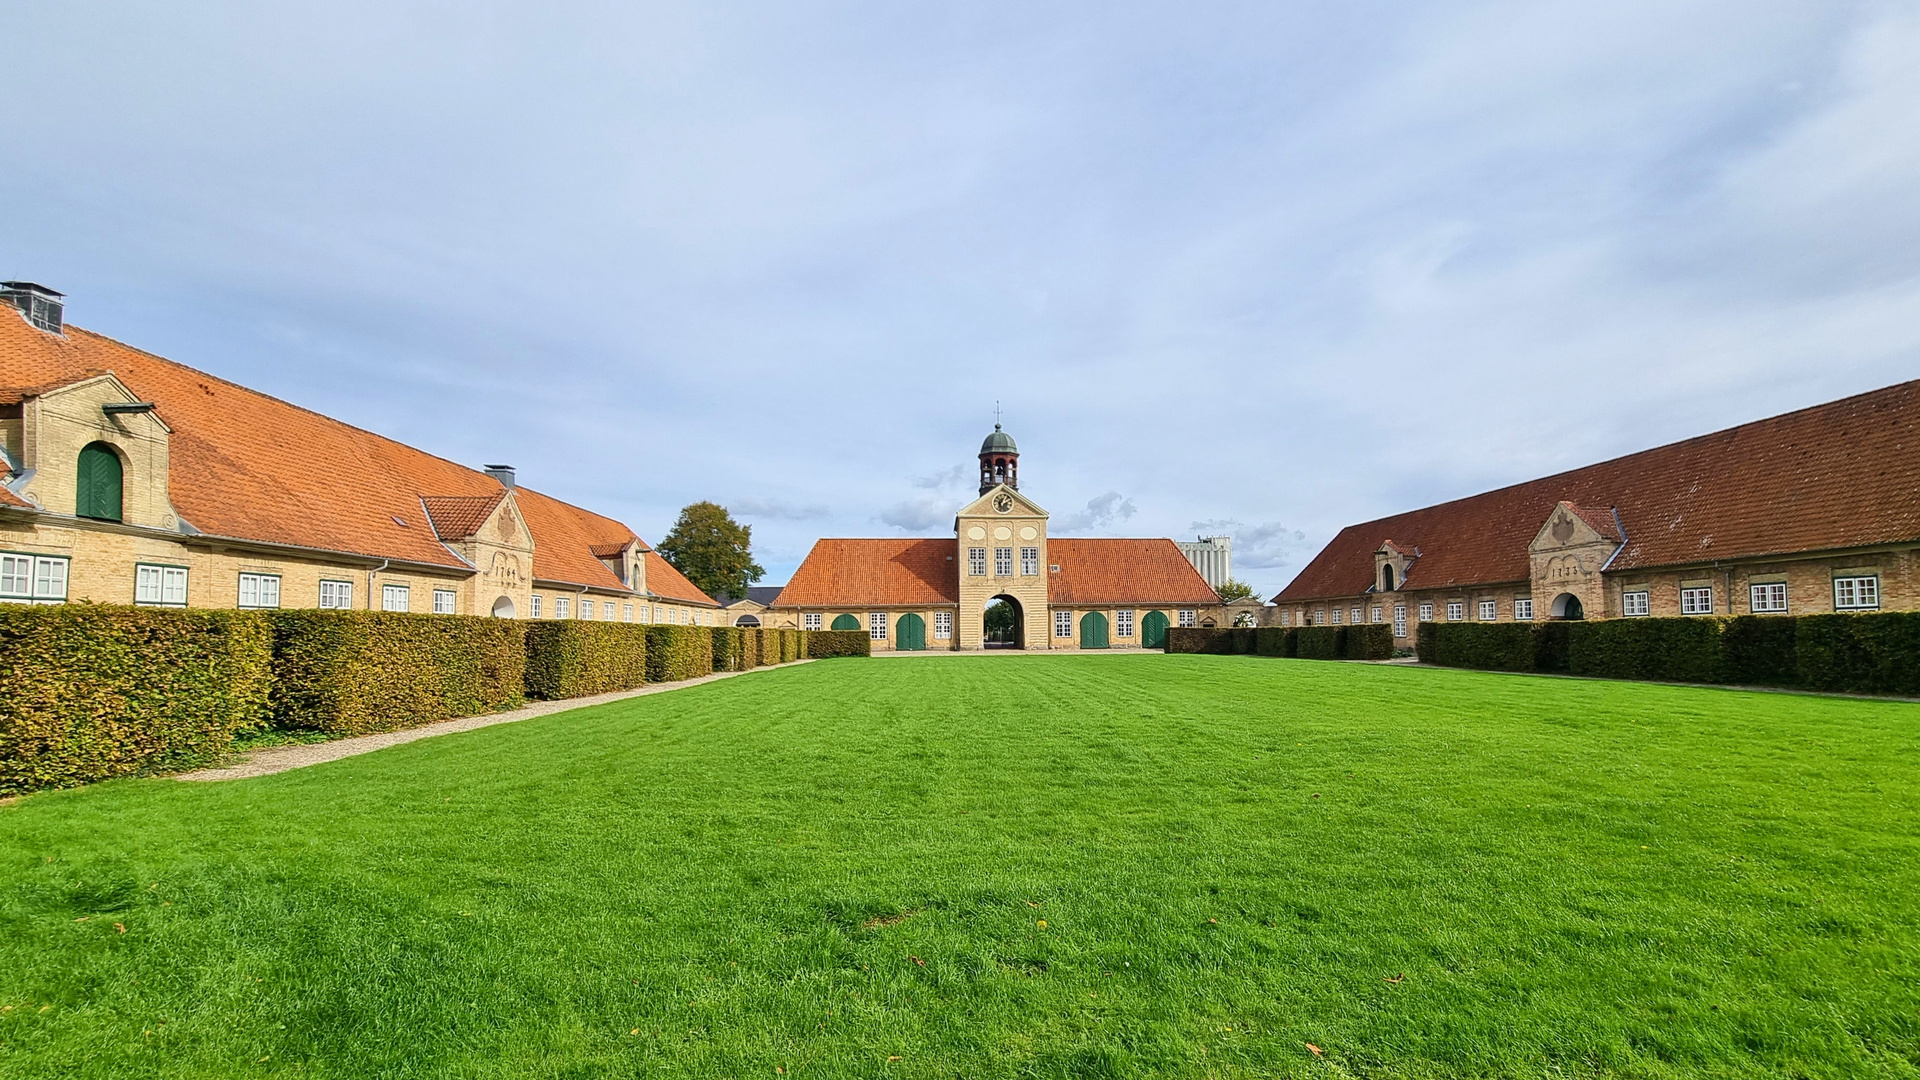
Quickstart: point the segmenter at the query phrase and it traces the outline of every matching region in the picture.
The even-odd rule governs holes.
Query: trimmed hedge
[[[712,661],[714,671],[738,671],[751,669],[755,664],[746,660],[746,642],[750,636],[744,628],[726,627],[713,627],[710,631],[712,635]]]
[[[526,659],[525,622],[479,617],[356,611],[301,611],[267,612],[273,628],[273,672],[272,713],[275,726],[346,735],[392,730],[454,717],[484,714],[516,704],[525,692]]]
[[[1256,628],[1220,628],[1170,627],[1164,651],[1168,653],[1239,654],[1252,654],[1256,647]]]
[[[647,632],[647,682],[679,681],[711,674],[714,670],[713,637],[708,628],[686,625],[655,624],[644,627]]]
[[[637,688],[647,682],[647,628],[628,624],[566,620],[541,620],[524,623],[526,693],[528,697],[555,700]]]
[[[209,763],[227,751],[236,734],[266,726],[271,678],[271,629],[264,615],[255,612],[166,610],[77,603],[47,606],[0,605],[0,794],[76,785],[131,774]]]
[[[1393,638],[1390,626],[1383,624],[1363,624],[1346,627],[1340,643],[1340,654],[1343,659],[1361,661],[1385,660],[1391,658],[1393,653]]]
[[[1297,629],[1282,627],[1259,627],[1254,630],[1255,644],[1255,655],[1275,657],[1297,657]]]
[[[1329,660],[1342,658],[1342,635],[1345,627],[1321,626],[1299,627],[1296,636],[1296,654],[1298,658]]]
[[[780,655],[782,663],[792,662],[803,658],[804,648],[801,631],[797,629],[783,629],[776,632],[780,635]]]
[[[1920,612],[1859,614],[1619,619],[1602,621],[1490,624],[1420,624],[1418,653],[1422,662],[1483,669],[1547,672],[1630,679],[1800,688],[1825,691],[1920,696]]]
[[[849,631],[815,630],[806,632],[806,653],[809,658],[818,659],[842,657],[867,657],[871,655],[871,640],[866,631]]]

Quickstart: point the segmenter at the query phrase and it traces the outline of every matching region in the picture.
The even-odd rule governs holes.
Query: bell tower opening
[[[1019,454],[1014,440],[1003,431],[1000,424],[996,423],[993,431],[982,444],[979,457],[981,471],[979,493],[984,494],[1001,484],[1018,491],[1017,465]]]

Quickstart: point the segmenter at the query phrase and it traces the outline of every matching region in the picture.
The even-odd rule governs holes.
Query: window
[[[1290,613],[1284,611],[1279,612],[1279,624],[1282,628],[1289,626]]]
[[[531,596],[530,603],[530,616],[537,619],[542,617],[542,604],[543,596],[536,594]]]
[[[353,584],[347,581],[323,580],[319,582],[320,592],[318,606],[323,609],[351,609],[353,605]]]
[[[807,613],[803,615],[803,629],[808,630],[820,630],[822,626],[823,617],[821,613]]]
[[[1407,609],[1405,604],[1395,604],[1393,612],[1393,636],[1397,638],[1403,638],[1407,636]]]
[[[243,608],[278,608],[281,578],[277,575],[242,573],[238,577],[238,589],[237,606]]]
[[[1713,591],[1710,587],[1701,587],[1681,588],[1680,593],[1682,615],[1709,615],[1713,613]]]
[[[1342,618],[1342,610],[1336,607],[1331,609],[1331,621],[1333,625],[1340,625]]]
[[[554,603],[554,614],[556,618],[565,619],[569,617],[570,611],[570,597],[556,597]]]
[[[934,636],[936,640],[950,640],[952,636],[952,621],[953,617],[951,612],[935,612],[934,617]]]
[[[1384,613],[1382,605],[1372,605],[1370,613],[1370,621],[1375,624],[1383,623],[1384,619]]]
[[[186,568],[170,566],[141,564],[136,566],[136,584],[135,603],[143,605],[183,606],[187,603],[188,572]]]
[[[1479,621],[1486,622],[1497,621],[1497,601],[1491,600],[1481,600],[1478,609]]]
[[[1446,608],[1446,616],[1448,621],[1462,621],[1464,618],[1464,602],[1460,601],[1452,601],[1447,603]]]
[[[404,612],[410,610],[410,587],[406,585],[383,585],[382,590],[382,610],[390,612]]]
[[[887,628],[888,615],[882,611],[869,614],[869,631],[870,639],[882,641],[886,640],[888,635]]]
[[[986,576],[986,548],[969,548],[968,553],[968,571],[970,576]]]
[[[1124,638],[1131,638],[1133,634],[1134,611],[1130,610],[1116,611],[1116,636]]]
[[[456,614],[456,594],[454,590],[440,589],[433,589],[433,613],[446,615]]]
[[[1514,618],[1519,621],[1531,621],[1533,617],[1533,606],[1531,598],[1515,598],[1513,602],[1514,606]]]
[[[1180,627],[1195,627],[1196,611],[1192,609],[1178,610],[1177,617],[1177,622]]]
[[[1859,610],[1879,608],[1877,575],[1865,576],[1837,577],[1833,579],[1835,610]]]
[[[1022,547],[1020,556],[1021,562],[1021,575],[1026,576],[1037,576],[1039,571],[1038,547]]]
[[[1054,616],[1054,634],[1056,638],[1073,638],[1073,617],[1071,611],[1055,611]]]
[[[1623,592],[1622,597],[1622,608],[1623,616],[1646,616],[1650,613],[1649,593],[1643,590]]]
[[[994,548],[994,571],[996,576],[1010,576],[1013,571],[1013,548]]]
[[[1418,620],[1424,622],[1429,622],[1433,620],[1434,608],[1432,602],[1423,602],[1418,605]]]
[[[1356,606],[1349,609],[1349,622],[1356,625],[1361,623],[1362,619],[1362,609]]]
[[[583,620],[591,620],[595,618],[596,614],[596,602],[590,599],[583,598],[580,602],[580,618]]]
[[[68,559],[64,557],[10,554],[0,556],[0,602],[55,603],[67,598]]]
[[[95,441],[82,448],[77,463],[76,516],[111,521],[122,521],[123,468],[119,456],[109,444]]]
[[[1751,611],[1755,613],[1784,613],[1788,610],[1786,582],[1752,584],[1750,587],[1750,599]]]
[[[630,623],[634,621],[635,617],[635,612],[634,605],[630,603],[622,604],[622,621]]]

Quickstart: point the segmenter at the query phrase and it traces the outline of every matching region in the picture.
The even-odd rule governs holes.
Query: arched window
[[[1394,590],[1394,567],[1390,564],[1385,564],[1382,568],[1381,576],[1382,584],[1382,591],[1386,592],[1390,592]]]
[[[94,442],[83,447],[78,457],[76,512],[77,516],[117,522],[122,520],[123,467],[119,456],[108,443]]]

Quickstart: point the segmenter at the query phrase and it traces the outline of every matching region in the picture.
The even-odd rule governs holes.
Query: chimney
[[[484,472],[504,486],[507,490],[513,490],[515,486],[515,470],[513,466],[500,464],[489,464],[484,466]]]
[[[32,325],[42,330],[57,334],[63,333],[64,294],[32,282],[18,281],[0,281],[0,301],[17,308]]]

